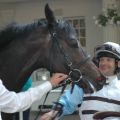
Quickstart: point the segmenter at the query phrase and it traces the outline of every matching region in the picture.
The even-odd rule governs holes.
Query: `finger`
[[[42,117],[41,116],[39,120],[45,120],[45,118],[47,117],[43,116]]]
[[[58,78],[63,79],[67,78],[67,75],[63,74],[55,74],[57,75],[53,75],[52,78],[58,79],[60,79]]]
[[[42,120],[51,120],[51,115],[48,114],[43,116],[39,119]]]
[[[63,73],[55,73],[52,75],[61,76],[66,75]]]
[[[68,77],[67,75],[62,75],[64,76],[59,76],[59,78],[64,79]]]

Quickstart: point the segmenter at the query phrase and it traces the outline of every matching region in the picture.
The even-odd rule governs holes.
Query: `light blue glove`
[[[71,95],[71,90],[69,90],[62,96],[61,97],[59,101],[59,103],[61,103],[64,107],[63,106],[63,111],[62,116],[65,115],[71,114],[75,111],[79,104],[81,104],[83,99],[83,93],[84,95],[83,91],[84,90],[76,85],[75,86],[73,90],[73,92]]]

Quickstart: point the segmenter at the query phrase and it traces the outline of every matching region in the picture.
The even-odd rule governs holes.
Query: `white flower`
[[[109,17],[108,16],[107,12],[105,12],[103,13],[105,17]]]
[[[111,20],[114,21],[114,17],[112,17]]]
[[[117,7],[113,5],[112,7],[114,8],[103,9],[102,11],[104,11],[96,17],[97,16],[93,16],[94,21],[95,19],[95,24],[99,26],[99,27],[108,25],[109,24],[113,25],[116,24],[120,25],[120,20],[117,20],[117,16],[119,19],[120,15],[118,12]]]
[[[98,25],[98,20],[95,20],[95,24]]]

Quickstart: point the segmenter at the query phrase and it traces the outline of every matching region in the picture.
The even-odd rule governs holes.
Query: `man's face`
[[[102,73],[106,76],[109,76],[114,75],[115,67],[115,59],[114,58],[106,57],[101,57],[99,61],[99,68]]]

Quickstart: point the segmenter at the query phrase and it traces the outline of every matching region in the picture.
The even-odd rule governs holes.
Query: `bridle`
[[[85,57],[86,58],[82,60],[78,63],[73,66],[73,62],[71,61],[70,57],[65,51],[65,50],[62,45],[59,41],[59,39],[57,35],[57,28],[58,24],[56,23],[57,24],[53,25],[54,26],[53,29],[50,29],[50,33],[52,42],[55,43],[56,43],[57,46],[61,54],[62,55],[63,55],[64,60],[66,64],[68,71],[69,69],[69,74],[67,79],[62,82],[61,84],[56,87],[55,88],[55,89],[59,87],[62,87],[61,93],[58,99],[57,98],[57,102],[55,102],[55,106],[53,107],[53,111],[54,111],[58,109],[59,112],[58,112],[54,118],[51,118],[51,120],[54,120],[57,116],[59,117],[62,112],[61,109],[63,106],[60,105],[58,101],[59,101],[60,97],[63,93],[68,83],[69,85],[71,82],[72,87],[71,90],[71,94],[73,91],[75,83],[77,85],[78,85],[82,78],[83,78],[81,70],[79,68],[87,62],[90,58],[90,56],[86,54],[85,53],[81,47],[82,52]],[[46,97],[47,99],[47,96]]]
[[[52,42],[55,42],[57,45],[58,49],[59,49],[61,54],[62,54],[65,61],[67,67],[66,67],[69,71],[69,73],[67,81],[70,81],[67,83],[71,82],[74,83],[78,83],[82,78],[82,73],[80,69],[79,68],[85,64],[90,58],[90,56],[85,53],[81,47],[82,52],[85,57],[86,58],[82,60],[78,63],[73,66],[73,62],[71,61],[70,57],[65,51],[65,50],[62,45],[59,41],[59,39],[57,33],[57,28],[58,24],[56,23],[52,26],[55,26],[53,28],[49,30],[50,32]],[[64,81],[64,85],[65,83],[66,85],[66,81]],[[71,79],[74,78],[72,76],[76,77],[73,79],[75,80]],[[63,84],[59,85],[62,86]]]
[[[81,48],[83,55],[84,53],[85,59],[81,60],[80,62],[73,66],[73,62],[71,61],[70,57],[65,51],[62,45],[61,43],[60,45],[59,39],[57,35],[57,28],[58,24],[56,23],[52,26],[55,26],[51,29],[49,29],[50,35],[51,35],[51,39],[52,43],[56,43],[57,46],[60,51],[60,52],[63,56],[68,70],[69,70],[68,78],[63,82],[56,87],[52,89],[55,89],[59,87],[63,87],[61,93],[61,95],[64,91],[68,83],[69,85],[71,82],[72,87],[71,92],[73,91],[74,85],[79,83],[81,81],[82,77],[82,73],[79,68],[87,62],[90,58],[90,56],[85,54],[85,53],[82,48]],[[40,109],[40,112],[39,111],[38,116],[34,119],[37,120],[38,117],[41,110],[43,107],[48,96],[49,92],[48,92],[44,100],[43,104]],[[50,61],[50,74],[52,74],[52,65]],[[58,101],[60,97],[57,100],[57,102],[55,102],[56,106],[60,106],[59,105]],[[51,47],[50,52],[50,56],[51,58],[52,49]],[[51,62],[52,57],[50,60]],[[51,119],[54,120],[54,119],[55,118]],[[59,116],[59,113],[58,114]]]

